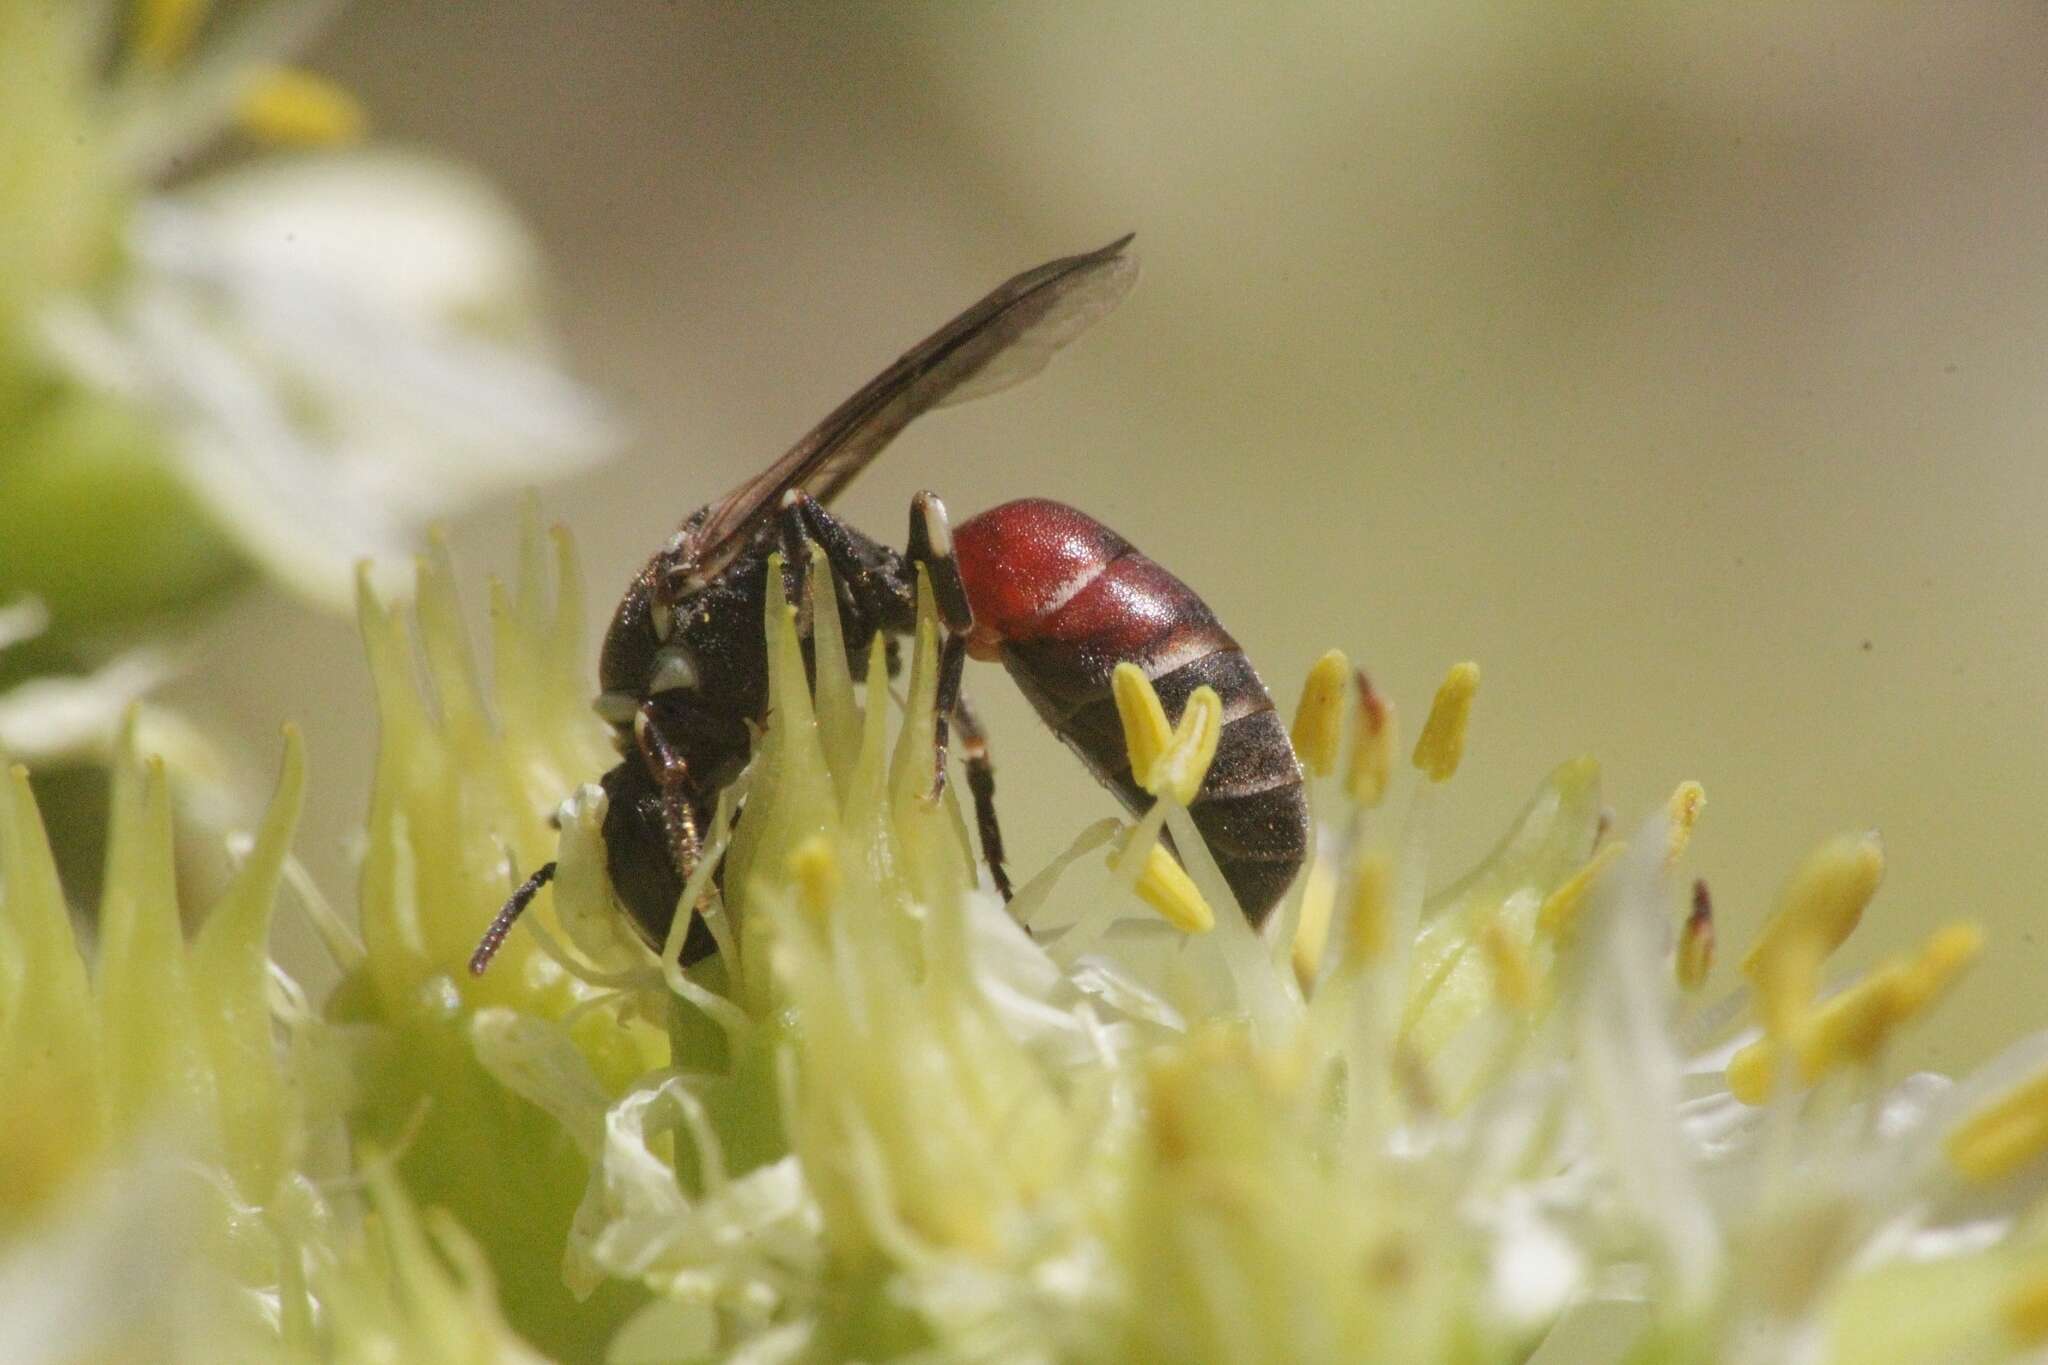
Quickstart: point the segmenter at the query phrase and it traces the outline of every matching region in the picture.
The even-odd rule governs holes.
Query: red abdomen
[[[1205,683],[1217,690],[1225,722],[1215,759],[1190,812],[1249,919],[1259,923],[1290,885],[1307,852],[1309,825],[1301,772],[1271,698],[1243,653],[1194,591],[1093,518],[1055,501],[1028,498],[996,507],[954,528],[954,553],[975,619],[968,646],[977,659],[1000,659],[1042,718],[1133,813],[1151,800],[1133,779],[1109,682],[1117,663],[1132,661],[1153,681],[1170,719],[1177,720],[1188,695]]]

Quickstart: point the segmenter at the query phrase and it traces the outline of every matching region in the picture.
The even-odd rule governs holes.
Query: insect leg
[[[784,542],[802,544],[801,555],[808,563],[810,542],[819,545],[832,569],[845,622],[848,644],[861,653],[879,631],[889,640],[889,659],[895,660],[895,635],[915,628],[915,584],[902,557],[831,515],[821,504],[798,489],[784,497]]]
[[[952,537],[944,503],[931,491],[921,491],[912,499],[907,555],[911,564],[924,566],[947,637],[941,647],[936,705],[934,795],[944,790],[950,721],[960,710],[961,681],[966,651],[966,636],[973,624],[973,615],[952,551]]]
[[[661,797],[662,820],[669,847],[670,857],[679,877],[686,882],[700,860],[702,843],[691,795],[691,778],[686,762],[672,748],[653,719],[652,702],[643,703],[635,717],[634,737],[642,759],[656,783]]]
[[[935,800],[944,790],[947,779],[947,761],[949,749],[949,721],[956,715],[960,701],[962,676],[966,654],[965,635],[949,634],[940,647],[934,723],[934,775],[931,795]]]
[[[941,620],[952,635],[964,635],[973,626],[973,616],[952,550],[952,534],[944,505],[934,492],[920,491],[912,500],[907,556],[912,565],[925,565]]]
[[[961,694],[955,699],[952,715],[958,734],[958,743],[967,771],[968,786],[973,799],[983,858],[1002,897],[1006,903],[1012,898],[1012,886],[1005,868],[1005,855],[994,797],[994,768],[988,749],[985,730],[965,695]]]

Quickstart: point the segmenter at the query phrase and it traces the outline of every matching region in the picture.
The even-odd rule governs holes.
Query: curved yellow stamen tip
[[[840,874],[835,853],[824,835],[812,835],[801,843],[790,856],[790,867],[804,908],[816,919],[822,921],[837,898],[840,886]]]
[[[363,109],[351,93],[332,81],[298,68],[277,68],[264,74],[245,92],[236,111],[240,124],[251,135],[266,142],[305,146],[328,146],[350,143],[360,139],[367,121]]]
[[[1725,1069],[1724,1080],[1731,1094],[1744,1105],[1757,1106],[1766,1102],[1771,1095],[1778,1071],[1779,1051],[1770,1039],[1761,1039],[1736,1052]]]
[[[1500,920],[1494,918],[1484,926],[1479,935],[1479,943],[1492,969],[1501,1001],[1512,1009],[1522,1013],[1531,1010],[1538,1001],[1539,977],[1524,945],[1518,941]]]
[[[1902,1022],[1896,1008],[1898,977],[1896,968],[1877,971],[1829,999],[1804,1021],[1793,1052],[1797,1059],[1796,1078],[1785,1074],[1786,1047],[1776,1038],[1767,1036],[1743,1048],[1732,1058],[1726,1074],[1730,1090],[1742,1103],[1757,1105],[1769,1099],[1779,1085],[1794,1078],[1799,1086],[1810,1086],[1837,1067],[1869,1060]]]
[[[2008,1295],[2002,1307],[2001,1316],[2007,1332],[2022,1346],[2030,1347],[2048,1343],[2048,1275],[2037,1275]]]
[[[1710,897],[1705,880],[1695,880],[1693,891],[1692,908],[1681,930],[1674,965],[1676,980],[1681,989],[1689,993],[1698,991],[1704,984],[1711,970],[1715,945],[1715,931]]]
[[[1190,805],[1198,793],[1219,745],[1222,725],[1222,709],[1220,697],[1212,687],[1205,685],[1196,689],[1188,698],[1171,744],[1154,770],[1148,788],[1158,795],[1163,788],[1182,806]]]
[[[1607,867],[1616,860],[1627,847],[1626,841],[1614,841],[1601,846],[1591,858],[1546,897],[1538,911],[1536,922],[1539,932],[1554,937],[1561,937],[1569,933],[1575,924],[1585,896]]]
[[[1214,927],[1214,913],[1184,869],[1164,847],[1155,843],[1150,850],[1135,887],[1137,894],[1172,925],[1190,934],[1206,933]]]
[[[1665,858],[1667,867],[1675,863],[1684,853],[1689,843],[1693,829],[1705,805],[1704,788],[1697,781],[1687,781],[1680,784],[1673,792],[1667,804],[1668,828],[1668,841]]]
[[[1969,922],[1957,922],[1937,930],[1925,943],[1918,958],[1905,973],[1901,983],[1901,1007],[1916,1015],[1929,1010],[1943,998],[1951,985],[1981,954],[1986,939],[1982,926]]]
[[[1167,795],[1184,807],[1192,803],[1215,755],[1222,726],[1221,699],[1211,686],[1198,687],[1188,698],[1177,726],[1170,725],[1152,682],[1134,665],[1127,662],[1118,664],[1112,676],[1112,690],[1122,724],[1133,776],[1143,788],[1155,796]]]
[[[1355,804],[1368,808],[1377,806],[1387,790],[1394,762],[1396,719],[1394,706],[1377,692],[1363,673],[1356,674],[1358,718],[1354,731],[1345,780],[1347,794]]]
[[[135,53],[144,64],[159,70],[168,68],[188,52],[209,8],[207,0],[139,0],[134,12],[132,24],[132,42]]]
[[[1311,863],[1303,888],[1301,911],[1294,939],[1290,947],[1292,968],[1299,983],[1305,992],[1314,984],[1327,943],[1336,894],[1336,874],[1328,859],[1318,858]]]
[[[1947,1135],[1943,1150],[1951,1166],[1966,1179],[1989,1183],[2017,1170],[2048,1150],[2048,1073],[2042,1073],[1974,1112]]]
[[[1476,663],[1463,662],[1450,669],[1438,689],[1413,754],[1413,764],[1434,782],[1443,783],[1454,775],[1461,760],[1473,702],[1479,685],[1480,673]]]
[[[1118,663],[1112,674],[1112,691],[1121,723],[1132,774],[1142,785],[1172,741],[1174,732],[1153,684],[1134,663]]]
[[[1798,1079],[1809,1086],[1836,1068],[1869,1062],[1901,1028],[1932,1008],[1953,981],[1980,953],[1984,935],[1974,924],[1954,924],[1935,932],[1912,960],[1894,959],[1824,1002],[1807,1017],[1797,1036]],[[1778,1039],[1766,1038],[1746,1048],[1730,1062],[1730,1090],[1746,1103],[1759,1103],[1771,1093],[1783,1051]]]
[[[1294,750],[1305,767],[1315,776],[1326,777],[1335,770],[1341,738],[1343,713],[1351,675],[1349,660],[1341,650],[1332,649],[1323,655],[1311,669],[1303,685],[1290,734]]]
[[[1884,859],[1880,840],[1872,833],[1833,839],[1812,854],[1782,892],[1779,907],[1740,966],[1756,989],[1765,1026],[1776,1038],[1790,1037],[1816,994],[1822,963],[1852,932],[1882,879]]]

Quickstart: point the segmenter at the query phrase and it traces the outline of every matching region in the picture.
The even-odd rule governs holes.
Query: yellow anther
[[[1112,676],[1112,689],[1122,725],[1133,778],[1154,796],[1168,795],[1183,807],[1193,802],[1215,754],[1223,724],[1220,696],[1209,686],[1198,687],[1188,698],[1177,726],[1170,725],[1153,684],[1135,664],[1119,663]]]
[[[1156,691],[1151,682],[1134,663],[1118,663],[1112,674],[1112,692],[1118,711],[1133,776],[1143,785],[1161,756],[1173,741],[1174,731]]]
[[[1349,661],[1341,650],[1332,649],[1317,660],[1304,683],[1290,735],[1295,752],[1309,772],[1323,778],[1334,772],[1341,740],[1343,713],[1351,676]]]
[[[1394,762],[1396,725],[1394,705],[1378,694],[1362,671],[1355,675],[1359,717],[1354,729],[1345,779],[1347,794],[1356,805],[1368,808],[1378,805],[1387,790]]]
[[[2007,1331],[2021,1346],[2030,1347],[2048,1343],[2048,1275],[2037,1275],[2010,1294],[2004,1302],[2001,1315]]]
[[[1997,1180],[2031,1162],[2048,1149],[2048,1073],[2040,1074],[1973,1113],[1946,1136],[1943,1149],[1951,1166],[1964,1178],[1982,1183]]]
[[[1301,912],[1290,949],[1292,966],[1298,982],[1305,991],[1313,985],[1326,947],[1336,892],[1336,872],[1328,860],[1319,857],[1312,862],[1303,886]]]
[[[1680,784],[1673,792],[1667,804],[1668,828],[1668,841],[1666,853],[1666,867],[1674,864],[1683,854],[1690,841],[1693,829],[1705,805],[1704,788],[1697,781],[1687,781]]]
[[[134,10],[132,43],[136,54],[144,64],[159,71],[168,68],[188,52],[209,8],[207,0],[140,0]]]
[[[824,835],[812,835],[801,843],[792,854],[790,861],[791,870],[805,909],[815,918],[821,920],[828,914],[837,897],[840,887],[840,874],[835,853]]]
[[[237,111],[240,124],[253,136],[266,142],[310,146],[327,146],[354,142],[362,136],[366,120],[361,104],[347,90],[329,80],[301,69],[280,67],[267,72],[246,91]]]
[[[1869,1062],[1903,1026],[1928,1011],[1981,950],[1984,935],[1975,925],[1955,924],[1936,931],[1913,959],[1894,958],[1815,1008],[1804,1020],[1797,1034],[1798,1080],[1810,1085],[1838,1067]],[[1768,1097],[1783,1051],[1779,1040],[1767,1037],[1740,1052],[1729,1067],[1730,1090],[1746,1103],[1758,1103]]]
[[[1686,992],[1696,992],[1703,986],[1711,970],[1715,944],[1715,931],[1710,897],[1705,880],[1696,880],[1693,888],[1692,907],[1680,931],[1674,966],[1677,983]]]
[[[1740,966],[1756,989],[1765,1028],[1778,1038],[1790,1037],[1818,990],[1822,963],[1853,931],[1882,878],[1884,860],[1880,840],[1872,833],[1834,838],[1812,854],[1782,892],[1779,907]]]
[[[1184,869],[1162,845],[1153,844],[1135,888],[1138,895],[1172,925],[1190,934],[1206,933],[1214,927],[1214,913]]]
[[[1450,669],[1438,689],[1413,754],[1413,764],[1434,782],[1443,783],[1454,775],[1462,757],[1471,710],[1480,680],[1478,665],[1465,661]]]
[[[1894,961],[1828,999],[1808,1015],[1799,1030],[1794,1051],[1798,1060],[1796,1083],[1807,1087],[1839,1067],[1868,1062],[1906,1019],[1899,1008],[1903,967]],[[1772,1094],[1776,1085],[1789,1079],[1782,1063],[1787,1051],[1779,1038],[1767,1036],[1739,1051],[1726,1071],[1731,1092],[1744,1103],[1760,1104]]]
[[[1938,929],[1922,947],[1920,954],[1904,974],[1901,984],[1901,1007],[1913,1015],[1923,1013],[1939,1002],[1950,986],[1980,956],[1986,937],[1981,926],[1968,922],[1957,922]]]
[[[1554,937],[1561,937],[1569,933],[1573,927],[1586,894],[1604,871],[1628,847],[1623,840],[1603,844],[1588,861],[1547,896],[1538,911],[1536,922],[1539,932]]]
[[[1189,697],[1173,736],[1173,741],[1154,768],[1146,787],[1156,795],[1169,794],[1182,806],[1190,805],[1198,793],[1218,748],[1222,726],[1221,698],[1211,686],[1199,686]]]
[[[1371,854],[1362,859],[1357,869],[1350,896],[1344,945],[1344,965],[1351,970],[1357,970],[1379,959],[1388,946],[1391,915],[1392,868],[1383,854]]]
[[[1519,1013],[1534,1009],[1539,997],[1539,977],[1524,945],[1511,933],[1503,922],[1496,918],[1486,923],[1479,933],[1479,943],[1492,969],[1501,1000]]]

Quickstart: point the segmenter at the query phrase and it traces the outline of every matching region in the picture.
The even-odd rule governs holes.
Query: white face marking
[[[648,685],[648,692],[652,695],[679,690],[693,689],[698,685],[699,675],[693,655],[680,646],[670,646],[657,654]]]
[[[636,742],[644,747],[646,730],[649,723],[647,712],[641,709],[636,709],[633,718],[633,731]]]
[[[657,639],[666,642],[673,628],[673,607],[656,596],[650,603],[650,621]]]
[[[600,718],[613,725],[622,725],[633,719],[638,707],[636,699],[629,694],[615,691],[601,693],[592,703],[593,709]]]

